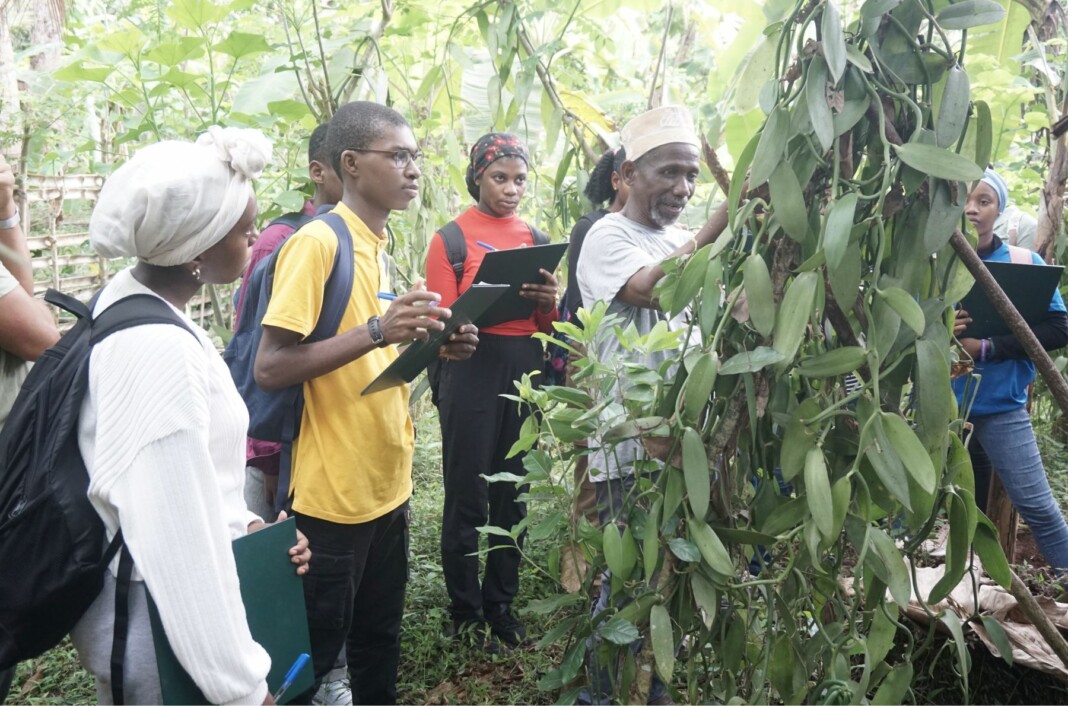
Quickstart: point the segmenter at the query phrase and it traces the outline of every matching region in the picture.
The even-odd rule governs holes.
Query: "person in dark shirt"
[[[567,314],[566,319],[578,325],[576,314],[583,304],[577,278],[578,261],[584,239],[593,224],[609,213],[621,211],[626,204],[629,188],[622,180],[620,169],[626,158],[624,147],[604,152],[591,173],[584,194],[596,208],[583,216],[575,223],[570,235],[568,253],[568,281],[563,303]]]
[[[1013,334],[978,340],[966,334],[971,320],[967,311],[958,308],[954,332],[964,350],[975,363],[974,372],[953,380],[953,388],[961,407],[968,409],[972,432],[969,448],[973,461],[977,507],[985,512],[991,471],[996,472],[1013,505],[1031,529],[1042,555],[1053,569],[1063,576],[1068,568],[1068,527],[1054,499],[1038,448],[1027,407],[1028,386],[1035,379],[1036,369],[1017,338]],[[985,176],[972,190],[966,203],[965,214],[978,235],[977,253],[983,261],[1043,265],[1043,259],[1028,250],[1007,244],[994,234],[994,223],[1006,206],[1008,189],[998,173],[988,169]],[[1068,317],[1061,294],[1055,289],[1045,318],[1030,327],[1045,350],[1053,350],[1068,344]]]

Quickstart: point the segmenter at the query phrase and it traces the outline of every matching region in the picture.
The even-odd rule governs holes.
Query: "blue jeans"
[[[1023,407],[1007,412],[970,418],[973,425],[973,442],[978,441],[1021,518],[1028,524],[1039,548],[1049,565],[1060,573],[1068,569],[1068,527],[1054,499],[1040,455],[1028,411]],[[978,462],[975,468],[976,487],[981,509],[985,509],[986,486],[989,482],[989,466]]]
[[[610,479],[595,482],[598,518],[602,527],[612,521],[624,526],[627,522],[635,478],[632,474],[619,479]],[[600,636],[596,631],[587,641],[590,687],[582,691],[577,700],[577,704],[610,704],[612,688],[615,676],[610,665],[602,663],[599,658]],[[607,570],[603,572],[600,593],[592,611],[594,617],[608,609],[611,602],[611,573]],[[667,688],[655,670],[651,678],[648,702],[654,702],[667,695]],[[641,647],[641,639],[630,644],[631,651],[637,653]],[[620,698],[625,701],[627,694],[620,694]]]

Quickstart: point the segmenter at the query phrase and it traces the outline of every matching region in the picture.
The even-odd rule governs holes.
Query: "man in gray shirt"
[[[585,239],[578,264],[577,277],[584,305],[591,308],[596,301],[608,302],[608,314],[619,317],[622,329],[632,325],[640,335],[648,334],[661,321],[674,331],[687,326],[683,314],[669,320],[653,293],[654,287],[665,274],[662,263],[668,258],[690,254],[715,238],[726,225],[726,207],[719,208],[708,225],[695,236],[674,225],[694,192],[700,169],[698,140],[689,112],[679,106],[666,106],[643,113],[626,124],[621,133],[627,159],[621,167],[621,174],[631,191],[623,211],[607,215],[594,224]],[[602,525],[623,515],[626,497],[634,483],[634,464],[645,455],[638,440],[625,440],[609,448],[592,439],[589,472],[597,490],[598,512]],[[625,349],[613,334],[609,332],[597,342],[594,355],[605,363],[620,355],[651,368],[675,356],[674,350],[645,353]],[[613,678],[608,667],[595,662],[590,667],[591,689],[579,697],[579,703],[607,703]],[[654,674],[648,700],[650,704],[672,703],[664,684]],[[594,615],[606,609],[610,598],[610,581],[604,580]],[[622,405],[611,405],[605,417],[622,416]],[[623,391],[616,388],[615,393],[621,401]]]

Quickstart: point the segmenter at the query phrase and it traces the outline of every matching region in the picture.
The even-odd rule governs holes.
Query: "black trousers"
[[[307,536],[313,558],[304,577],[304,587],[316,684],[312,689],[294,699],[295,703],[309,704],[322,679],[333,667],[341,649],[345,646],[354,704],[396,704],[396,680],[400,654],[400,633],[408,571],[409,529],[409,508],[406,502],[393,511],[366,523],[347,525],[296,514],[297,527]]]
[[[443,440],[444,502],[441,542],[442,565],[454,620],[477,619],[487,604],[511,604],[519,590],[518,574],[523,534],[515,544],[510,538],[490,534],[484,580],[479,581],[478,528],[487,524],[510,530],[526,516],[526,506],[516,498],[527,489],[510,482],[488,482],[480,476],[504,472],[525,476],[522,454],[506,460],[529,410],[500,395],[517,393],[514,382],[524,374],[543,368],[542,344],[531,337],[479,334],[480,342],[473,356],[465,361],[445,361],[441,371],[439,410]]]

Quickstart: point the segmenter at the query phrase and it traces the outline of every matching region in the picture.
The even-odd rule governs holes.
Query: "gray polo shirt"
[[[673,226],[662,229],[654,229],[631,220],[619,213],[611,213],[594,224],[587,235],[579,258],[577,276],[584,306],[590,309],[595,301],[609,302],[608,314],[620,317],[620,326],[625,329],[632,324],[639,334],[647,334],[662,320],[673,330],[686,329],[685,313],[669,320],[660,310],[633,306],[616,299],[616,295],[633,275],[646,266],[656,265],[693,237],[691,233]],[[590,446],[597,449],[589,457],[589,478],[595,482],[633,473],[633,465],[642,453],[641,444],[635,440],[622,441],[611,448],[597,446],[600,440],[590,439]],[[666,360],[676,357],[674,351],[659,351],[645,355],[624,349],[610,330],[598,339],[596,354],[599,360],[607,362],[618,356],[627,356],[630,361],[654,369]],[[612,404],[601,417],[604,423],[623,422],[624,414],[622,404]],[[622,390],[617,388],[615,392],[618,400],[622,400]]]

